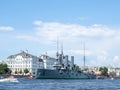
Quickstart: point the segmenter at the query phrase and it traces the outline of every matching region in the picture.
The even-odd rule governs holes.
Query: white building
[[[44,65],[44,69],[53,69],[53,65],[55,64],[56,60],[55,58],[50,57],[46,55],[42,55],[41,54],[40,59],[43,60]]]
[[[110,75],[114,75],[118,77],[120,77],[120,67],[108,67],[108,74]]]
[[[29,73],[30,74],[35,75],[38,68],[43,68],[43,63],[38,57],[27,53],[23,51],[22,52],[14,55],[12,55],[7,58],[8,59],[7,64],[9,69],[10,68],[12,72],[12,74],[15,74],[17,72],[18,73],[22,72],[22,74],[24,74],[24,70],[27,69],[28,69]]]

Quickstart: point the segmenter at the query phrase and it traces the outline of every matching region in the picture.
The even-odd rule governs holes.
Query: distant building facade
[[[56,69],[56,67],[59,67],[63,69],[67,69],[72,70],[74,67],[74,58],[75,57],[71,56],[71,61],[68,60],[68,55],[64,56],[62,55],[64,54],[59,54],[58,58],[48,57],[50,56],[45,55],[41,55],[40,58],[43,62],[44,64],[44,69]]]
[[[7,64],[9,69],[10,68],[12,72],[12,74],[20,73],[25,74],[24,71],[26,69],[28,69],[29,73],[30,74],[35,75],[38,68],[43,68],[43,61],[42,61],[36,56],[30,54],[23,51],[22,52],[14,55],[10,55],[7,59],[8,59]]]
[[[120,68],[118,67],[108,67],[108,73],[111,77],[112,76],[120,77]]]
[[[44,64],[44,69],[53,69],[53,65],[55,64],[56,60],[55,58],[50,57],[46,55],[41,55],[40,58],[43,62]]]

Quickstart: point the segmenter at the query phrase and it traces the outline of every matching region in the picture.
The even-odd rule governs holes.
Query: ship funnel
[[[71,68],[73,71],[74,67],[74,56],[71,56]]]
[[[58,58],[58,61],[61,66],[62,63],[62,55],[60,54]]]
[[[67,68],[68,64],[68,55],[66,55],[65,58],[65,65]]]

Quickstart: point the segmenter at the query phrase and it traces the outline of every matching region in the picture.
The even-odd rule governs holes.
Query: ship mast
[[[61,51],[62,61],[64,58],[63,47],[63,42],[61,45]]]
[[[57,53],[59,50],[59,38],[57,36]]]
[[[83,58],[84,62],[84,71],[85,69],[85,58],[86,60],[85,55],[85,41],[83,44],[84,54]]]
[[[63,56],[63,42],[61,45],[61,53]]]
[[[58,61],[59,51],[59,38],[57,36],[57,51],[56,56]]]

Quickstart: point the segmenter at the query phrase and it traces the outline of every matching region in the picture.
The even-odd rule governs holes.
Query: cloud
[[[101,51],[98,57],[99,60],[101,60],[105,61],[107,58],[107,52],[105,51]]]
[[[113,29],[105,25],[99,24],[94,24],[90,26],[85,26],[77,24],[68,24],[57,22],[45,22],[38,20],[37,20],[32,23],[35,25],[35,26],[33,35],[28,35],[30,34],[25,35],[21,35],[17,37],[20,39],[22,39],[26,40],[39,42],[46,45],[50,46],[54,46],[55,47],[51,49],[53,50],[47,50],[50,52],[55,54],[56,44],[56,40],[58,36],[60,44],[63,41],[65,49],[64,47],[65,54],[66,53],[78,56],[81,55],[83,55],[83,43],[81,43],[82,41],[86,43],[86,54],[87,56],[91,56],[89,61],[90,61],[89,63],[97,65],[109,65],[111,61],[112,62],[118,62],[112,59],[113,58],[111,57],[118,56],[114,54],[115,51],[119,51],[119,48],[120,42],[118,42],[120,39],[120,31],[118,30]]]
[[[9,26],[0,26],[0,31],[13,31],[15,29],[13,27]]]
[[[113,62],[114,60],[116,62],[117,60],[117,62],[120,61],[120,60],[119,56],[114,56],[113,58]]]
[[[32,24],[37,25],[38,25],[38,26],[42,24],[42,21],[36,21]]]
[[[89,42],[89,47],[94,48],[98,48],[94,50],[97,50],[93,52],[96,52],[98,50],[105,50],[103,49],[107,50],[111,48],[113,48],[115,42],[115,45],[119,45],[120,43],[116,41],[120,40],[120,32],[119,30],[117,31],[108,27],[104,25],[99,24],[95,24],[90,26],[85,26],[77,24],[66,24],[58,22],[45,22],[38,20],[37,20],[32,23],[36,25],[35,28],[35,30],[33,34],[34,35],[30,35],[28,34],[27,36],[23,35],[19,36],[20,39],[30,40],[37,41],[41,41],[41,43],[48,44],[55,44],[56,42],[57,37],[59,37],[59,41],[65,43],[63,44],[68,44],[73,47],[74,45],[74,48],[79,46],[81,45],[81,41]]]
[[[113,36],[117,33],[116,32],[107,27],[103,25],[97,24],[95,24],[93,25],[89,27],[88,26],[88,31],[90,31],[89,35],[96,36],[105,36],[103,37]]]
[[[118,55],[115,55],[112,60],[112,66],[116,66],[114,67],[118,66],[119,68],[120,64],[119,61],[120,63],[120,59]]]
[[[47,38],[50,40],[54,40],[58,35],[60,38],[64,38],[63,39],[68,37],[69,38],[84,37],[82,36],[87,37],[110,37],[114,36],[116,32],[103,25],[93,24],[95,25],[89,26],[85,26],[74,24],[65,24],[57,22],[46,22],[48,23],[40,21],[35,21],[34,24],[38,26],[36,28],[37,32],[37,36],[38,35],[42,37]]]
[[[36,33],[35,31],[36,36],[43,39],[43,42],[41,43],[50,44],[48,43],[52,44],[49,42],[56,42],[57,37],[59,37],[60,41],[61,41],[68,44],[73,45],[77,44],[76,45],[76,46],[82,44],[79,42],[84,41],[88,41],[92,43],[92,44],[95,43],[97,47],[98,46],[102,43],[104,45],[102,45],[97,49],[104,48],[109,49],[107,48],[112,47],[114,41],[115,42],[117,37],[117,39],[119,39],[120,33],[119,31],[116,31],[104,25],[99,24],[95,24],[90,26],[85,26],[77,24],[67,24],[56,22],[48,22],[38,21],[38,20],[33,23],[37,26],[35,27]],[[92,45],[90,45],[91,47],[92,47]],[[107,45],[110,44],[109,46]],[[93,44],[93,48],[94,46]]]

